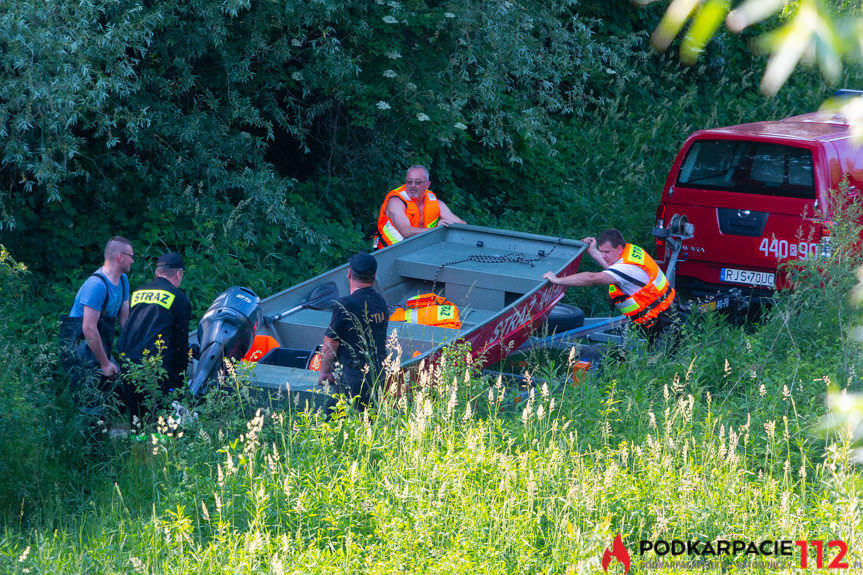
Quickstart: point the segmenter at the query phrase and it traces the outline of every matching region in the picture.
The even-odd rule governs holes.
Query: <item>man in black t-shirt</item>
[[[360,407],[364,407],[370,403],[373,389],[383,380],[382,367],[386,354],[386,342],[388,322],[388,311],[386,301],[373,287],[377,266],[376,260],[368,253],[362,252],[349,258],[348,278],[351,294],[339,299],[333,312],[331,322],[322,346],[322,364],[319,379],[320,384],[335,382],[334,365],[336,361],[341,365],[341,376],[339,380],[347,396],[359,398]]]
[[[189,348],[188,326],[191,310],[189,298],[179,288],[184,276],[183,260],[179,254],[171,252],[161,256],[157,261],[154,280],[140,287],[131,294],[131,312],[119,342],[119,350],[127,362],[141,363],[145,349],[152,357],[159,353],[156,340],[162,340],[164,347],[161,352],[162,364],[167,374],[159,384],[163,395],[180,386],[188,364]],[[126,402],[131,415],[141,416],[142,393],[131,384],[124,385]]]

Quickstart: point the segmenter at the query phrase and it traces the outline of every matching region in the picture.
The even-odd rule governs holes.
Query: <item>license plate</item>
[[[775,273],[753,271],[749,270],[742,270],[730,268],[721,268],[720,276],[720,280],[724,282],[752,285],[773,288],[775,287]]]

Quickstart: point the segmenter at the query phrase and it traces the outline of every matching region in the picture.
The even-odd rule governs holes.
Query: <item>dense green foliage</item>
[[[813,111],[827,91],[812,75],[798,75],[773,99],[757,95],[760,60],[749,55],[746,38],[719,33],[694,69],[653,53],[644,45],[663,9],[640,10],[623,3],[532,1],[436,3],[332,0],[268,2],[0,0],[0,242],[12,252],[0,254],[0,342],[5,368],[0,374],[0,569],[6,572],[468,571],[597,571],[601,551],[619,530],[629,541],[650,536],[843,537],[860,549],[859,472],[849,466],[848,443],[817,432],[827,387],[859,389],[859,357],[851,336],[855,314],[847,302],[855,261],[839,248],[825,283],[820,267],[801,278],[811,286],[786,297],[760,327],[746,332],[708,316],[695,326],[677,356],[658,360],[636,354],[553,396],[541,392],[520,410],[454,356],[431,390],[383,408],[372,422],[351,411],[329,422],[277,413],[251,419],[236,408],[242,392],[211,401],[200,419],[178,431],[169,421],[145,444],[91,437],[104,429],[79,419],[56,372],[56,328],[81,280],[101,262],[101,246],[114,233],[131,238],[136,249],[133,286],[152,277],[152,257],[168,247],[184,253],[194,320],[229,285],[247,284],[264,297],[340,262],[367,243],[383,193],[399,183],[408,164],[429,164],[435,191],[468,222],[578,237],[613,224],[638,243],[650,246],[654,212],[668,168],[685,137],[695,129]],[[566,369],[567,359],[539,353],[526,364],[536,378],[554,380]],[[570,296],[590,312],[595,298],[585,289]]]
[[[0,18],[0,217],[0,241],[32,270],[48,314],[69,304],[69,294],[98,262],[102,244],[113,233],[132,238],[140,255],[151,256],[167,247],[183,252],[192,268],[187,287],[199,311],[229,284],[246,283],[264,296],[341,261],[346,252],[366,246],[383,193],[400,182],[407,164],[428,163],[434,186],[455,211],[471,222],[576,236],[612,223],[643,241],[648,240],[654,201],[675,152],[689,131],[702,127],[782,116],[813,109],[823,95],[805,75],[769,102],[756,95],[757,73],[743,40],[723,34],[713,41],[707,63],[691,70],[651,53],[644,42],[662,11],[619,6],[583,6],[575,2],[353,2],[342,0],[267,2],[60,2],[4,2]],[[135,283],[151,276],[146,260],[138,258]],[[650,199],[622,209],[632,195]]]

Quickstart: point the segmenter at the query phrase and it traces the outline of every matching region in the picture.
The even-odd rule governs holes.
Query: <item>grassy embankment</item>
[[[553,395],[541,382],[558,380],[567,369],[567,359],[537,353],[526,365],[537,382],[534,398],[514,408],[501,386],[481,376],[454,352],[438,370],[420,376],[416,395],[385,402],[372,420],[350,410],[329,421],[274,410],[243,419],[236,409],[243,388],[212,401],[203,417],[181,429],[166,421],[147,443],[105,440],[105,454],[78,465],[87,481],[65,474],[19,525],[10,521],[0,539],[0,570],[13,573],[122,572],[159,573],[332,572],[599,572],[602,551],[620,531],[635,560],[635,573],[646,572],[644,560],[633,553],[638,539],[811,539],[847,541],[854,562],[863,543],[859,505],[860,471],[852,465],[849,438],[818,431],[827,389],[858,388],[856,349],[849,335],[852,317],[846,294],[854,278],[846,260],[829,268],[827,285],[813,284],[784,299],[759,329],[747,332],[709,316],[695,323],[675,357],[632,354],[626,363],[607,362],[603,369]],[[758,572],[751,564],[725,562],[726,572]],[[788,568],[799,564],[796,556],[779,560]],[[720,572],[719,563],[703,562],[709,572]]]

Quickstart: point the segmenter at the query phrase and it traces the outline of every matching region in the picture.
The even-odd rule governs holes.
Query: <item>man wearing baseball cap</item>
[[[318,383],[336,383],[334,372],[340,372],[339,382],[348,397],[357,398],[362,409],[370,403],[373,391],[383,378],[382,367],[386,354],[386,341],[388,322],[388,309],[384,298],[373,288],[377,267],[376,259],[367,253],[361,252],[349,258],[348,277],[351,295],[340,298],[332,314],[332,319],[322,346],[322,365]]]
[[[169,252],[159,257],[156,263],[155,280],[141,286],[131,294],[131,312],[119,341],[119,350],[124,361],[141,364],[146,351],[152,358],[160,354],[166,376],[158,382],[163,395],[180,386],[188,364],[189,350],[188,328],[191,310],[189,298],[179,288],[184,276],[183,258],[176,252]],[[127,381],[124,385],[124,396],[131,416],[143,417],[144,412],[142,404],[144,397],[135,381]],[[157,405],[160,398],[155,398]]]

